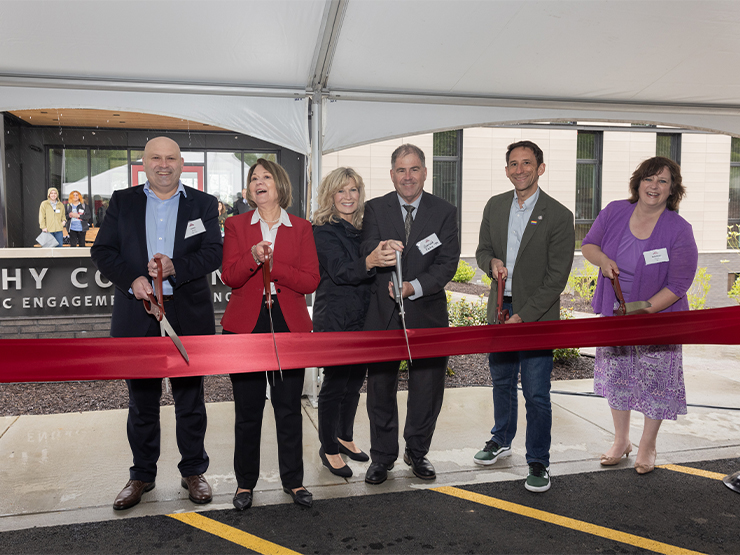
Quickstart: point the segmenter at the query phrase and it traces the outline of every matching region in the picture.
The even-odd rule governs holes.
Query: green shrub
[[[580,355],[580,350],[577,348],[564,348],[560,349],[554,349],[553,354],[553,360],[556,362],[566,361],[578,358]],[[560,320],[568,320],[573,318],[572,309],[560,307]]]
[[[454,282],[463,283],[467,283],[471,281],[477,271],[469,264],[463,260],[460,260],[458,264],[457,270],[452,280]]]
[[[568,278],[567,285],[568,290],[580,297],[589,304],[593,298],[596,286],[599,271],[598,267],[584,260],[583,269],[574,268],[571,272]]]
[[[706,300],[710,288],[711,274],[708,273],[706,267],[700,267],[697,271],[692,285],[686,294],[689,302],[690,310],[697,310],[705,308]]]
[[[477,302],[471,303],[464,298],[456,302],[452,302],[451,295],[448,291],[447,296],[447,304],[450,326],[457,327],[464,326],[483,325],[487,324],[487,305],[482,294]]]
[[[487,274],[483,274],[482,279],[482,283],[490,288],[493,280]]]
[[[728,225],[727,238],[727,249],[740,249],[740,225],[736,224]]]

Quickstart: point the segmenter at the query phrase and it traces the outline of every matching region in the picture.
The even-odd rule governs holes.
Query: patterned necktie
[[[415,207],[411,205],[404,204],[403,207],[407,212],[404,223],[405,227],[406,243],[408,243],[411,227],[413,222],[412,213]]]

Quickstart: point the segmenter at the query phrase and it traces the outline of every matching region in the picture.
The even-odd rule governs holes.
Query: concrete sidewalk
[[[236,487],[233,471],[233,403],[208,404],[209,425],[205,443],[212,462],[207,475],[215,494],[213,503],[203,506],[192,505],[180,483],[177,465],[179,458],[175,443],[173,407],[162,407],[162,451],[156,488],[137,507],[121,512],[112,510],[113,500],[127,480],[131,457],[126,438],[126,410],[38,416],[3,417],[0,421],[0,482],[3,492],[0,498],[0,531],[70,523],[98,521],[199,510],[229,508]],[[400,458],[385,484],[370,487],[363,480],[368,463],[348,462],[356,475],[346,480],[334,476],[322,467],[318,454],[317,411],[304,400],[303,438],[306,486],[317,499],[375,494],[445,485],[512,480],[523,481],[527,473],[524,451],[525,417],[520,393],[519,433],[513,444],[513,455],[487,468],[475,465],[472,458],[488,438],[493,419],[490,387],[448,389],[429,457],[435,466],[439,477],[430,483],[416,479]],[[610,446],[612,425],[606,400],[565,394],[591,391],[592,379],[553,382],[553,442],[551,451],[553,487],[547,495],[557,495],[557,476],[599,470],[598,456]],[[664,422],[658,441],[658,464],[740,457],[740,411],[689,407],[689,414],[673,422]],[[684,348],[685,377],[689,403],[722,407],[740,407],[740,346],[688,346]],[[255,494],[255,505],[292,502],[283,492],[278,477],[274,422],[270,405],[266,407],[262,445],[262,472]],[[369,428],[363,395],[355,428],[357,445],[369,451]],[[639,442],[642,415],[633,415],[632,442]],[[398,393],[401,423],[405,417],[406,392]],[[633,465],[634,455],[619,467]]]

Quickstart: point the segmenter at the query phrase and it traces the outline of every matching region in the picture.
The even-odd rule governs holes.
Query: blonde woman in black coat
[[[362,258],[359,253],[360,238],[364,208],[364,183],[360,175],[351,168],[337,168],[323,179],[318,192],[318,209],[313,218],[315,240],[320,266],[321,281],[317,289],[313,312],[313,332],[348,331],[362,331],[370,297],[370,286],[377,266],[395,264],[395,251],[386,247],[386,241],[382,241],[370,255]],[[324,378],[318,402],[319,436],[321,447],[319,452],[322,462],[333,474],[343,477],[352,477],[352,471],[342,458],[343,454],[356,461],[368,461],[369,456],[356,446],[353,439],[354,419],[366,371],[366,364],[324,368]]]

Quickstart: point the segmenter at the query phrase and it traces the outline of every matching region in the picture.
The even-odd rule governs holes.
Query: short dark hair
[[[533,151],[535,156],[538,168],[544,161],[544,157],[543,152],[538,145],[531,141],[525,140],[510,144],[507,148],[506,156],[506,160],[507,166],[509,162],[510,154],[514,149],[519,148],[527,148]]]
[[[676,211],[682,199],[686,195],[686,190],[682,183],[682,179],[680,171],[680,166],[674,161],[665,157],[652,157],[642,162],[634,172],[631,177],[629,185],[630,191],[629,201],[633,204],[637,202],[639,198],[639,187],[642,180],[648,177],[654,176],[658,174],[665,168],[671,173],[671,191],[666,206],[670,211]]]
[[[404,157],[410,154],[416,155],[420,160],[423,168],[425,165],[425,156],[423,151],[418,147],[414,145],[409,143],[405,143],[398,147],[392,154],[391,159],[391,164],[394,168],[396,160],[400,157]]]

